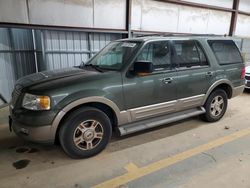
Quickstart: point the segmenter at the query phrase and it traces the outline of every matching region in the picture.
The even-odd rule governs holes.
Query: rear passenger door
[[[176,64],[177,76],[176,81],[177,79],[177,94],[179,101],[179,109],[185,109],[198,106],[202,104],[205,94],[212,82],[214,76],[214,72],[210,65],[205,53],[200,43],[194,40],[173,40],[172,43],[173,55],[172,61]]]

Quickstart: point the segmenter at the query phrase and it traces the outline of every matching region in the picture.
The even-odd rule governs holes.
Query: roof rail
[[[154,34],[142,34],[144,33],[140,34],[137,36],[135,37],[140,37],[155,36],[164,37],[179,36],[205,36],[210,37],[208,36],[214,37],[216,36],[221,37],[225,37],[229,35],[223,34],[225,35],[211,34],[192,34],[176,33],[160,33],[156,34],[158,33]]]

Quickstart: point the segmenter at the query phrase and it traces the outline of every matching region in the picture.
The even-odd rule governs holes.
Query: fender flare
[[[59,112],[56,116],[51,126],[51,135],[54,139],[55,138],[57,130],[58,127],[60,123],[63,118],[69,111],[78,106],[81,105],[88,103],[95,102],[104,104],[108,106],[114,111],[117,118],[118,122],[120,122],[120,110],[116,104],[112,101],[106,98],[97,96],[92,96],[94,97],[87,97],[74,101],[71,103],[67,105],[61,110]]]
[[[206,93],[202,104],[204,105],[207,99],[213,90],[218,86],[222,84],[226,84],[230,86],[230,87],[233,92],[233,88],[234,88],[232,84],[229,80],[225,79],[220,79],[222,80],[219,80],[213,83],[210,87]]]

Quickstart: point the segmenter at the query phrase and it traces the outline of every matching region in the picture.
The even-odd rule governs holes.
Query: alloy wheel
[[[86,120],[78,125],[75,130],[73,135],[73,139],[74,143],[79,149],[84,150],[90,150],[98,146],[102,139],[103,139],[103,135],[104,133],[102,124],[95,120]]]

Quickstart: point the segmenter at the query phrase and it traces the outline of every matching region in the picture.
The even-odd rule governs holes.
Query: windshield
[[[124,42],[112,42],[109,44],[104,48],[96,55],[86,63],[86,65],[90,65],[97,66],[102,69],[113,70],[119,70],[122,68],[123,64],[125,64],[131,56],[133,54],[136,52],[140,44],[140,42],[122,41]]]

